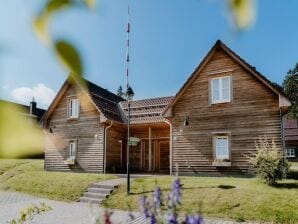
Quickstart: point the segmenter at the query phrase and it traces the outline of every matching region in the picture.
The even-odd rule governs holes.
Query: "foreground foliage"
[[[268,185],[273,185],[277,183],[275,181],[285,179],[289,171],[290,166],[286,159],[284,159],[282,153],[278,150],[274,141],[275,140],[269,141],[265,136],[264,138],[260,138],[256,144],[257,153],[255,157],[253,157],[250,161],[254,168],[257,175],[261,178],[265,180]]]
[[[71,201],[77,201],[90,184],[101,181],[105,179],[111,179],[115,176],[95,174],[72,173],[52,172],[45,172],[43,168],[43,160],[8,160],[0,159],[0,190],[13,190],[34,195],[56,200]]]
[[[239,221],[250,220],[283,223],[295,223],[298,218],[298,202],[297,198],[298,190],[298,181],[294,180],[286,180],[279,182],[276,186],[272,187],[264,184],[255,178],[214,177],[180,177],[182,185],[182,191],[183,197],[181,201],[182,203],[178,210],[181,213],[195,214],[199,213],[206,217],[231,218]],[[126,191],[126,186],[119,187],[104,204],[104,207],[128,210],[130,205],[133,210],[139,210],[139,198],[144,194],[150,199],[154,190],[158,185],[163,195],[167,195],[170,191],[169,187],[172,181],[172,177],[164,176],[154,178],[141,178],[133,181],[131,187],[131,195],[127,196]]]
[[[33,219],[33,217],[39,214],[43,214],[48,211],[52,210],[52,208],[44,203],[40,203],[40,206],[34,205],[34,204],[31,206],[25,209],[20,211],[20,214],[18,218],[8,221],[8,224],[24,224],[25,222]]]

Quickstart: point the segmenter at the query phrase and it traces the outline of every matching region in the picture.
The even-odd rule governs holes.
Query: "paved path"
[[[0,224],[5,224],[9,220],[19,217],[19,211],[29,207],[33,204],[38,205],[42,202],[46,203],[48,206],[52,207],[53,210],[47,212],[41,215],[34,216],[34,219],[26,224],[35,224],[93,224],[94,217],[99,216],[101,217],[104,212],[104,208],[102,208],[95,206],[91,208],[89,204],[84,203],[76,202],[69,203],[50,200],[36,197],[14,192],[0,192]],[[112,217],[113,224],[129,223],[129,217],[128,212],[116,210],[114,209]],[[232,224],[237,222],[232,221],[228,220],[212,219],[205,219],[205,224]],[[134,212],[135,220],[130,223],[145,223],[140,214]]]

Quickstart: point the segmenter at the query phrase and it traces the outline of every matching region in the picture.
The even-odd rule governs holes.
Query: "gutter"
[[[107,132],[113,125],[113,121],[111,121],[111,124],[107,127],[105,128],[104,133],[104,139],[105,137],[104,142],[104,174],[106,174],[106,161],[107,155],[106,157],[107,151]]]
[[[173,173],[172,167],[174,166],[172,166],[173,160],[172,162],[173,154],[172,150],[173,148],[173,137],[172,124],[169,120],[165,119],[164,118],[165,123],[167,123],[170,127],[170,175],[174,174]]]

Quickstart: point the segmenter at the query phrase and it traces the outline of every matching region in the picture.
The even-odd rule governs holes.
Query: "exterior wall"
[[[246,173],[249,169],[249,160],[248,156],[255,153],[255,141],[261,136],[267,135],[268,138],[274,138],[278,147],[281,148],[281,137],[280,116],[278,102],[278,96],[271,91],[268,87],[263,84],[246,71],[240,65],[221,50],[217,50],[208,63],[176,103],[173,108],[173,170],[175,171],[177,164],[179,168],[179,172],[192,174],[202,172],[214,172],[221,173],[228,172]],[[212,166],[213,158],[213,152],[212,137],[215,132],[229,132],[231,141],[231,167],[217,168]],[[223,76],[231,74],[232,82],[232,102],[228,103],[214,104],[210,104],[209,99],[209,86],[210,78]],[[229,70],[232,69],[232,72],[224,72],[212,76],[211,72]],[[189,115],[189,126],[184,126],[184,118]]]
[[[58,104],[55,110],[47,122],[47,132],[50,127],[54,133],[47,133],[45,159],[45,170],[66,171],[76,171],[99,172],[103,172],[104,128],[99,122],[100,120],[98,111],[95,108],[83,94],[83,93],[76,90],[74,86],[70,86]],[[67,119],[67,110],[68,96],[72,96],[75,95],[80,95],[80,114],[78,119],[72,120]],[[77,154],[76,159],[77,161],[75,165],[67,165],[63,162],[67,159],[68,151],[68,140],[77,139]]]
[[[106,167],[106,171],[109,172],[122,172],[121,168],[125,167],[127,165],[125,164],[121,164],[121,154],[123,147],[126,147],[126,141],[123,140],[126,139],[126,129],[123,127],[118,127],[112,126],[107,132],[107,147],[106,154],[107,152],[106,160],[107,158]],[[122,171],[125,172],[126,169]]]

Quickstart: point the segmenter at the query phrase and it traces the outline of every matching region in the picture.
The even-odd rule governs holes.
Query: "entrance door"
[[[159,144],[159,159],[158,163],[159,171],[164,172],[169,172],[170,168],[170,163],[169,159],[170,157],[170,153],[169,148],[170,150],[170,145],[169,141],[160,141]]]
[[[145,141],[144,143],[143,141],[143,157],[142,162],[143,160],[142,167],[144,171],[156,171],[155,170],[155,154],[156,149],[155,148],[155,141],[152,141],[151,146],[151,170],[149,168],[149,160],[150,156],[149,151],[149,141]]]

